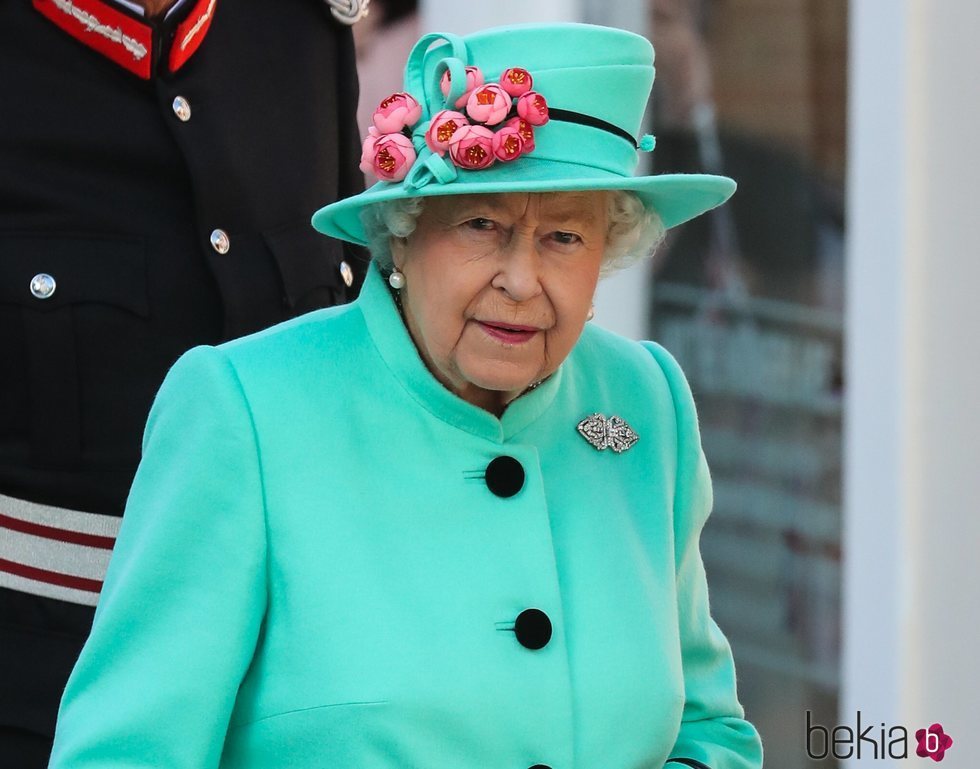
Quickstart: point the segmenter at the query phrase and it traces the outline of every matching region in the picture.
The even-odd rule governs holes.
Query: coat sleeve
[[[685,688],[685,703],[680,731],[665,769],[759,769],[762,765],[762,746],[756,729],[744,719],[744,712],[737,699],[734,665],[728,641],[710,615],[707,585],[699,547],[700,534],[712,506],[711,482],[700,439],[693,398],[686,380],[677,363],[664,349],[652,343],[644,343],[659,364],[670,387],[677,423],[677,446],[678,458],[674,508],[675,561],[678,598],[680,640]]]
[[[203,346],[186,353],[169,372],[151,411],[143,441],[143,453],[95,616],[93,631],[71,676],[61,704],[52,759],[52,768],[139,767],[200,768],[217,766],[238,688],[252,657],[266,605],[266,527],[260,464],[250,412],[234,370],[220,350]]]

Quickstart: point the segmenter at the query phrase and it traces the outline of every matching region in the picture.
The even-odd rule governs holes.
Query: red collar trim
[[[169,74],[178,71],[202,45],[212,21],[217,0],[198,0],[190,5],[190,10],[178,19],[168,19],[152,24],[127,12],[126,8],[101,0],[32,0],[36,10],[73,37],[143,79],[149,80],[162,65]]]
[[[177,25],[169,52],[168,67],[170,72],[176,72],[195,53],[202,43],[211,25],[217,0],[199,0],[193,6],[189,14]]]

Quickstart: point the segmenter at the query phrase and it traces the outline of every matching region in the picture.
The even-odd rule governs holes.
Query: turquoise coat
[[[91,635],[64,694],[51,767],[242,767],[352,769],[612,769],[657,768],[753,769],[762,766],[759,738],[738,704],[729,645],[711,618],[698,538],[712,501],[690,390],[674,360],[656,344],[631,342],[590,325],[556,375],[512,403],[500,419],[450,394],[424,368],[378,271],[372,267],[360,298],[353,305],[316,312],[229,344],[192,349],[174,366],[156,399],[145,433],[143,461],[134,483]],[[593,448],[575,427],[594,412],[624,418],[640,439],[623,453]],[[519,461],[524,484],[514,496],[498,496],[487,486],[488,464],[503,454]],[[524,646],[514,622],[529,607],[546,615],[553,632],[542,649]]]

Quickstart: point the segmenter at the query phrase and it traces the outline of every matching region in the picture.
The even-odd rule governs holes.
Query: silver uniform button
[[[30,290],[33,296],[39,299],[48,299],[55,293],[56,287],[56,281],[51,275],[44,273],[39,273],[33,277],[30,283]]]
[[[344,260],[340,262],[339,269],[342,278],[345,284],[349,288],[352,286],[354,279],[353,271],[349,264]]]
[[[173,101],[172,108],[176,116],[183,122],[189,121],[191,114],[191,108],[187,99],[182,96],[177,96]]]
[[[230,241],[229,237],[225,231],[221,229],[214,229],[210,236],[210,242],[215,251],[220,254],[226,254],[230,249]]]

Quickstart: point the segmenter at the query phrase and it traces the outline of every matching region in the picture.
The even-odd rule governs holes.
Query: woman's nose
[[[517,302],[526,301],[542,292],[540,272],[541,262],[537,249],[537,244],[533,235],[515,233],[508,243],[502,248],[499,260],[499,268],[492,282],[493,287],[504,291],[510,299]]]

